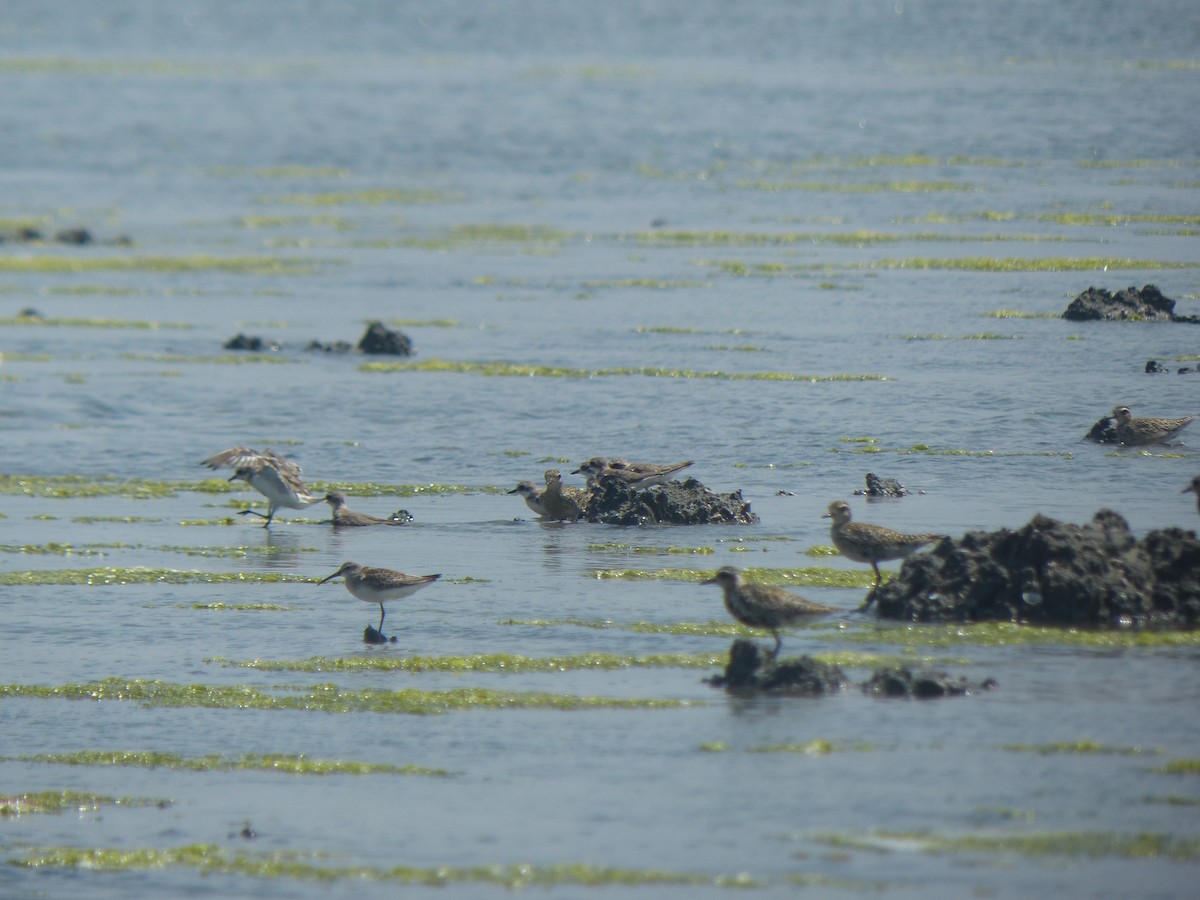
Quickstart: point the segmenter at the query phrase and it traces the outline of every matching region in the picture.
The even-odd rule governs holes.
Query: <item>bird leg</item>
[[[775,640],[775,646],[771,657],[773,661],[777,656],[781,647],[781,638],[777,630],[772,629]]]
[[[874,570],[876,580],[875,585],[877,588],[881,583],[881,574],[876,562],[877,561],[872,560],[871,563]]]
[[[385,615],[385,610],[384,606],[382,602],[380,602],[381,616],[379,624],[378,629],[382,636],[382,626],[384,621]]]

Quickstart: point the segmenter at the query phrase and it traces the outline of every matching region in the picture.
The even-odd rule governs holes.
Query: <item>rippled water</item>
[[[724,3],[168,4],[99,3],[7,2],[0,30],[0,230],[89,228],[96,244],[0,244],[0,416],[7,452],[1,526],[3,685],[64,687],[110,678],[291,693],[296,688],[459,690],[683,702],[668,708],[467,708],[438,715],[219,708],[10,695],[0,701],[0,797],[66,790],[171,803],[0,817],[0,896],[392,896],[399,867],[444,874],[457,897],[501,892],[471,867],[531,865],[540,895],[579,896],[579,866],[607,869],[605,895],[722,894],[740,876],[763,894],[929,896],[1188,896],[1197,880],[1196,776],[1155,771],[1197,753],[1196,647],[914,639],[855,613],[865,589],[804,587],[806,596],[846,611],[834,621],[785,635],[785,653],[901,655],[999,686],[991,693],[930,703],[869,699],[854,688],[825,700],[731,698],[703,683],[718,665],[551,671],[272,671],[226,663],[312,659],[723,655],[729,635],[668,627],[728,621],[717,590],[677,578],[599,579],[598,570],[864,568],[804,551],[829,543],[825,505],[847,496],[858,518],[918,532],[1019,527],[1037,512],[1080,523],[1108,505],[1135,529],[1195,525],[1196,432],[1177,447],[1123,454],[1079,440],[1116,402],[1153,416],[1200,412],[1200,375],[1142,375],[1147,358],[1194,368],[1198,333],[1188,325],[1077,325],[1054,318],[1081,289],[1152,283],[1197,315],[1197,9],[1191,3]],[[600,452],[663,462],[691,457],[696,477],[717,491],[743,490],[761,526],[627,529],[539,524],[507,489]],[[284,512],[270,530],[232,514],[258,494],[202,492],[200,458],[237,444],[287,452],[315,483],[349,483],[351,507],[381,515],[408,508],[413,527],[332,534],[320,508]],[[451,775],[317,775],[57,765],[16,756],[137,750],[186,756],[268,754],[444,769]],[[364,648],[361,629],[376,617],[338,584],[313,585],[347,559],[445,577],[388,615],[395,646]],[[372,318],[410,334],[420,363],[502,363],[523,374],[364,369],[362,357],[304,351],[309,341],[356,340]],[[199,844],[208,863],[97,871],[69,865],[24,866],[65,847],[170,853]],[[202,573],[143,584],[25,584],[97,567]],[[914,495],[871,505],[850,496],[868,471],[901,479]],[[270,360],[220,349],[239,331],[283,342]],[[111,492],[47,497],[42,479],[70,476]],[[313,868],[246,874],[244,867],[283,861]],[[218,573],[247,573],[245,583],[205,583]],[[14,322],[30,306],[52,324]],[[701,884],[657,885],[651,872]],[[1130,847],[1147,834],[1157,859]]]

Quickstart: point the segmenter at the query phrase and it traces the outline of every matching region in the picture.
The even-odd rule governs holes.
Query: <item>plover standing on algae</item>
[[[354,597],[368,603],[378,603],[381,611],[381,617],[376,632],[383,641],[382,628],[385,617],[384,603],[405,598],[440,578],[441,574],[424,575],[416,576],[385,568],[363,566],[354,562],[345,562],[337,571],[319,581],[318,586],[343,575],[346,589]]]
[[[1197,509],[1200,513],[1200,476],[1196,476],[1192,480],[1189,485],[1182,490],[1181,493],[1191,492],[1197,495]]]
[[[679,471],[692,465],[692,460],[666,465],[629,462],[619,458],[592,457],[577,469],[572,474],[585,474],[590,487],[606,480],[614,480],[627,487],[639,489],[666,482]]]
[[[312,494],[302,478],[300,466],[267,449],[263,453],[247,448],[236,447],[221,452],[203,460],[201,464],[215,470],[224,466],[232,466],[236,471],[228,480],[243,480],[268,499],[268,513],[264,514],[255,510],[240,510],[239,515],[257,515],[266,519],[264,527],[269,526],[277,509],[281,507],[300,509],[323,500],[322,496]]]
[[[561,474],[558,469],[547,469],[544,474],[546,488],[541,493],[539,499],[544,511],[543,515],[547,518],[558,521],[575,521],[583,516],[588,494],[580,489],[562,485]]]
[[[507,492],[509,494],[518,494],[522,496],[529,509],[539,516],[544,516],[545,510],[541,501],[541,496],[544,491],[531,481],[521,481],[515,488]]]
[[[347,506],[345,494],[339,490],[332,490],[326,494],[324,500],[332,507],[332,524],[339,527],[344,526],[360,526],[383,525],[397,526],[407,524],[406,520],[397,515],[391,518],[382,518],[372,515],[351,510]]]
[[[875,587],[881,583],[881,575],[877,563],[906,557],[924,545],[948,537],[940,534],[906,534],[881,526],[864,523],[852,522],[849,504],[842,499],[829,504],[828,511],[822,518],[832,518],[831,538],[837,549],[846,557],[856,562],[871,564],[875,574]]]
[[[746,626],[770,630],[775,638],[774,655],[778,654],[781,644],[779,629],[811,619],[834,613],[836,609],[812,602],[796,594],[777,587],[743,582],[740,569],[730,566],[719,568],[713,578],[706,580],[701,584],[717,584],[723,589],[725,607],[733,618]]]
[[[1200,416],[1194,415],[1176,418],[1134,417],[1127,406],[1115,406],[1111,414],[1116,421],[1116,432],[1119,441],[1128,446],[1134,446],[1161,443],[1173,438],[1182,429]]]

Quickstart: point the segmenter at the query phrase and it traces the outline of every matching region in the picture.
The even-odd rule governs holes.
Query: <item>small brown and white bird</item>
[[[664,465],[631,462],[618,458],[592,457],[571,474],[584,474],[590,487],[611,480],[630,488],[639,489],[667,482],[677,473],[693,464],[692,460]]]
[[[822,518],[832,518],[831,538],[836,548],[846,557],[856,562],[871,564],[875,574],[875,587],[881,583],[881,575],[877,562],[904,558],[924,545],[948,537],[940,534],[906,534],[881,526],[864,523],[852,522],[849,504],[842,499],[829,504],[828,511]]]
[[[544,491],[531,481],[521,481],[515,488],[507,492],[509,494],[518,494],[522,496],[529,509],[539,516],[545,515],[545,510],[541,502],[541,496]]]
[[[730,565],[719,569],[712,578],[701,584],[717,584],[723,589],[725,606],[732,617],[745,626],[770,630],[775,638],[774,655],[778,654],[782,642],[778,629],[834,613],[836,609],[818,604],[781,588],[744,582],[740,570]]]
[[[544,511],[543,517],[557,521],[576,521],[584,515],[588,494],[580,489],[563,485],[561,479],[561,473],[556,469],[547,469],[544,474],[546,487],[541,493],[539,499]]]
[[[1119,441],[1128,446],[1136,446],[1162,443],[1174,437],[1185,427],[1200,416],[1194,415],[1176,418],[1134,417],[1127,406],[1115,406],[1111,415],[1116,421],[1116,432]]]
[[[382,614],[376,631],[382,636],[381,631],[385,616],[384,603],[405,598],[440,578],[441,574],[424,575],[416,576],[385,568],[363,566],[354,562],[345,562],[337,571],[316,583],[320,585],[340,576],[344,577],[344,584],[348,592],[356,598],[368,603],[378,603]]]
[[[235,471],[228,481],[243,480],[268,499],[268,511],[265,515],[255,510],[241,510],[240,515],[256,515],[266,519],[264,527],[269,526],[277,509],[281,507],[300,509],[323,500],[322,496],[312,494],[302,478],[300,466],[268,449],[262,453],[248,448],[235,447],[221,452],[203,460],[201,464],[215,470],[224,466],[234,467]]]
[[[347,506],[345,494],[339,490],[332,490],[327,493],[324,499],[332,509],[332,524],[336,527],[350,527],[380,525],[398,526],[407,524],[406,520],[398,516],[390,518],[382,518],[372,515],[351,510]]]
[[[1192,480],[1189,485],[1180,492],[1183,493],[1191,492],[1197,495],[1197,509],[1200,513],[1200,476],[1196,476]]]

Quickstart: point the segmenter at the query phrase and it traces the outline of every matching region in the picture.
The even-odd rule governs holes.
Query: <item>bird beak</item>
[[[699,584],[706,585],[711,584],[715,584],[716,580],[715,575],[714,577],[703,581]]]
[[[827,513],[822,515],[822,518],[832,518],[832,514],[831,513]]]
[[[320,585],[325,583],[343,574],[344,570],[344,566],[332,574],[320,580],[317,584]]]
[[[230,482],[234,480],[238,480],[239,476],[236,472],[235,474],[231,476],[226,480]]]
[[[519,493],[518,489],[515,488],[507,492],[507,494],[514,494]]]

